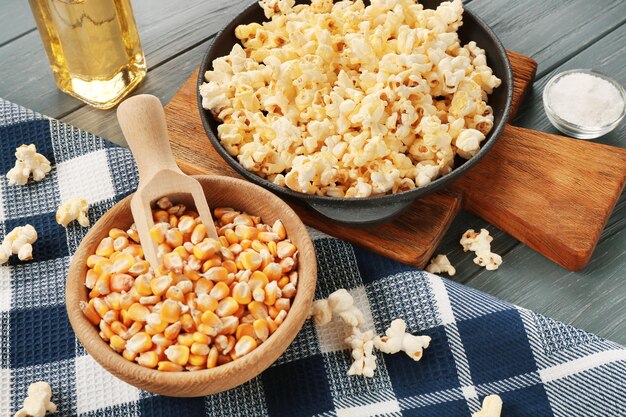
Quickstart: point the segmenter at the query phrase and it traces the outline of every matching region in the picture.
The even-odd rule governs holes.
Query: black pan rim
[[[210,111],[203,108],[199,88],[204,81],[204,74],[212,63],[210,59],[213,49],[223,32],[236,20],[242,15],[259,6],[256,1],[246,7],[231,20],[227,22],[221,30],[217,32],[202,59],[199,70],[196,88],[197,101],[201,120],[205,131],[213,146],[224,160],[236,171],[248,180],[274,192],[312,205],[353,207],[374,206],[389,204],[397,204],[404,201],[411,201],[429,194],[452,182],[470,169],[484,157],[499,137],[508,121],[513,97],[513,81],[512,68],[506,50],[492,29],[480,18],[465,6],[464,13],[470,15],[481,29],[491,38],[496,47],[496,52],[505,65],[505,73],[499,88],[506,88],[506,102],[501,120],[492,129],[478,152],[471,158],[447,174],[438,178],[427,185],[399,193],[378,195],[362,198],[333,197],[302,193],[273,183],[246,169],[232,156],[224,148],[209,124],[209,117],[213,117]]]

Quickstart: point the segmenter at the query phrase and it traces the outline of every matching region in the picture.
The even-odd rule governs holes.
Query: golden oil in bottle
[[[29,0],[57,85],[63,91],[97,108],[105,109],[113,107],[143,79],[146,73],[146,65],[130,2],[130,0]]]

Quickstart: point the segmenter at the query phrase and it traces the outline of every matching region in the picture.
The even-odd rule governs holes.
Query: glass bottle
[[[147,71],[145,60],[131,7],[130,0],[29,0],[58,88],[94,107],[104,109],[113,107],[143,79]]]

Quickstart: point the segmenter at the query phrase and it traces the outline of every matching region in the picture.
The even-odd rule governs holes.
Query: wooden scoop
[[[197,180],[184,174],[175,162],[170,146],[164,110],[158,98],[151,95],[137,95],[126,100],[120,104],[117,110],[118,121],[136,161],[139,172],[139,185],[131,200],[131,209],[141,242],[145,257],[156,272],[159,262],[156,244],[151,237],[149,231],[154,225],[152,206],[159,198],[167,196],[176,204],[181,203],[189,207],[194,206],[202,222],[206,227],[208,236],[217,239],[217,234],[208,204],[201,185]]]

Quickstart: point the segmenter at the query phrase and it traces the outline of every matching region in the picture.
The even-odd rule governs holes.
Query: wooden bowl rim
[[[231,389],[258,375],[278,359],[296,337],[308,316],[315,290],[317,275],[317,263],[313,244],[305,226],[291,207],[275,195],[259,186],[240,179],[215,175],[193,175],[202,182],[220,182],[237,188],[238,192],[254,193],[267,200],[280,211],[277,216],[282,220],[292,241],[301,240],[298,245],[299,257],[298,270],[299,274],[298,291],[284,322],[268,339],[252,352],[237,360],[209,369],[196,371],[166,372],[147,368],[127,360],[113,350],[99,335],[99,329],[86,318],[79,307],[79,301],[88,301],[80,295],[84,285],[84,278],[86,271],[86,259],[91,253],[88,243],[102,234],[103,225],[110,217],[120,215],[125,209],[130,210],[131,194],[114,205],[93,225],[83,239],[72,257],[67,276],[66,289],[66,309],[72,327],[78,339],[87,351],[100,365],[119,378],[131,384],[160,394],[169,395],[167,389],[182,384],[206,384],[239,373],[244,373],[261,360],[271,358],[269,364],[251,372],[243,382],[215,391],[207,388],[205,395]],[[145,388],[156,383],[165,390]],[[285,345],[283,349],[275,350],[281,345]],[[300,272],[309,271],[305,274]]]

